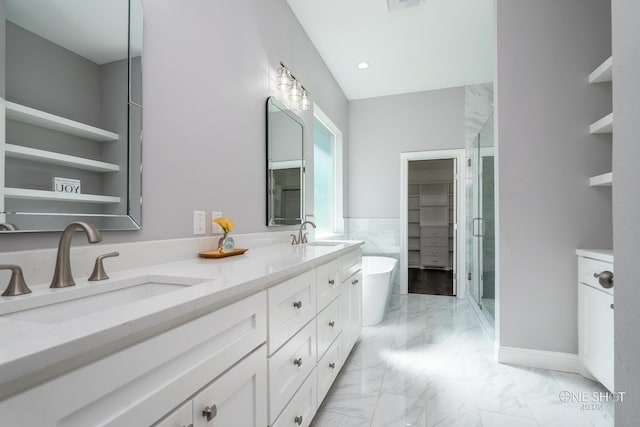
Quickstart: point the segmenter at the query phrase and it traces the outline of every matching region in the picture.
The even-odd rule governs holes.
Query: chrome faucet
[[[312,225],[315,230],[316,226],[312,221],[304,221],[300,226],[297,238],[294,234],[291,234],[292,238],[292,243],[290,244],[294,245],[308,243],[307,238],[307,233],[303,233],[303,232],[305,228],[306,224],[308,224]]]
[[[59,243],[54,274],[50,288],[61,288],[75,285],[72,275],[70,263],[70,246],[73,233],[80,230],[84,231],[87,235],[89,243],[96,243],[101,241],[101,236],[99,231],[92,225],[88,223],[79,221],[69,224],[62,233]]]

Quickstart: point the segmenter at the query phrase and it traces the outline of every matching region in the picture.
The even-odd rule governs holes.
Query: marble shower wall
[[[493,111],[493,83],[480,84],[465,86],[465,147],[467,151],[473,146],[473,142],[485,123],[487,119]]]
[[[363,255],[387,256],[395,258],[399,260],[400,242],[400,222],[399,218],[345,218],[345,234],[348,239],[358,240],[362,240],[366,243],[362,247]],[[392,293],[399,293],[399,270],[397,266],[392,277],[393,282]]]

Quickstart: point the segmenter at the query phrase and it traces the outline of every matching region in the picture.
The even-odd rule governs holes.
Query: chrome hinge
[[[470,157],[467,161],[468,168],[469,167],[473,166],[472,165],[472,160]]]
[[[467,274],[467,280],[470,281],[472,280],[472,274],[473,273],[469,272]]]

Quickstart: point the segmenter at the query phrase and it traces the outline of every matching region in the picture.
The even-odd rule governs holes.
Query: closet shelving
[[[408,268],[420,268],[420,205],[419,184],[410,184],[408,187]]]
[[[589,75],[589,84],[612,82],[612,68],[613,60],[611,56],[610,56]],[[590,134],[609,134],[613,133],[613,129],[614,117],[613,113],[610,113],[590,125]],[[611,186],[613,182],[613,175],[611,171],[600,175],[594,176],[590,178],[590,185],[594,187]]]
[[[452,186],[447,183],[430,183],[428,184],[410,184],[408,195],[408,267],[413,268],[448,268],[452,257],[450,241],[451,237],[450,230],[453,218],[450,203],[452,196]]]
[[[119,134],[36,109],[12,102],[5,101],[5,113],[6,119],[16,121],[98,142],[110,142],[119,140]],[[10,143],[4,143],[4,158],[15,158],[101,173],[120,172],[120,165],[99,161],[82,157],[69,155],[57,152],[53,146],[50,150],[37,149]],[[22,188],[4,187],[4,199],[15,199],[49,201],[65,201],[77,203],[109,204],[120,202],[120,197],[95,194],[77,194],[61,193],[45,190]]]
[[[590,185],[594,187],[599,186],[611,186],[613,182],[613,176],[612,172],[608,172],[610,173],[607,173],[591,177],[590,180]]]

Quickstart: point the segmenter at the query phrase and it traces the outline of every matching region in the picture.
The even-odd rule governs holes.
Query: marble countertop
[[[110,274],[110,279],[100,282],[87,282],[86,278],[76,279],[76,287],[51,290],[47,284],[31,286],[32,294],[14,297],[3,297],[0,301],[0,379],[1,398],[32,386],[83,364],[87,363],[214,310],[266,289],[275,284],[332,260],[362,245],[363,241],[344,241],[335,245],[323,246],[281,244],[253,249],[242,255],[218,259],[206,259],[195,256],[191,259],[126,270]],[[80,292],[93,286],[104,286],[145,275],[192,278],[199,283],[131,303],[121,304],[55,323],[40,323],[6,317],[20,304],[27,305],[32,298],[55,298],[69,289]]]

